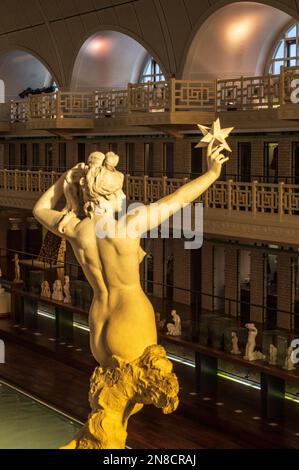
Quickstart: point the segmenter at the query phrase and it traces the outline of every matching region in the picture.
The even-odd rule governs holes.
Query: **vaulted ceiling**
[[[39,58],[50,71],[59,85],[63,87],[69,87],[76,58],[80,49],[87,38],[101,30],[115,30],[127,34],[139,42],[158,60],[169,75],[173,73],[180,77],[183,70],[189,48],[198,30],[208,17],[221,7],[233,2],[226,0],[52,0],[0,0],[0,54],[11,49],[26,50]],[[260,3],[274,6],[293,17],[299,19],[297,0],[267,0]]]

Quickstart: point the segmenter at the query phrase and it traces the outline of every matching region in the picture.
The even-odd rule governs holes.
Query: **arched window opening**
[[[281,66],[287,66],[287,67],[299,65],[299,22],[297,22],[288,27],[283,37],[279,40],[272,58],[269,69],[269,73],[275,74],[279,74]]]
[[[165,81],[165,77],[163,73],[159,64],[151,57],[147,60],[146,66],[145,66],[141,76],[141,83],[154,82]]]

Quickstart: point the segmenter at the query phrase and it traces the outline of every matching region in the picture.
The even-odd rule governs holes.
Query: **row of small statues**
[[[64,283],[63,287],[62,284],[61,280],[56,280],[53,285],[53,292],[51,292],[51,290],[50,285],[48,281],[44,281],[41,285],[41,297],[48,298],[54,300],[63,302],[66,304],[72,304],[72,300],[70,290],[70,280],[69,276],[65,276],[64,279]]]
[[[248,337],[245,352],[244,359],[250,361],[265,360],[266,356],[261,352],[256,349],[256,339],[258,331],[254,323],[248,323],[244,326],[248,329]],[[166,319],[162,320],[160,313],[156,313],[156,317],[158,329],[162,330],[166,325],[167,329],[167,335],[172,336],[181,336],[182,332],[181,319],[176,310],[172,310],[171,314],[173,322],[166,324]],[[231,332],[231,342],[232,346],[231,353],[233,355],[242,355],[241,351],[239,348],[239,339],[236,331]],[[292,360],[293,349],[291,345],[287,351],[284,367],[285,370],[291,371],[296,369]],[[277,365],[278,348],[274,344],[270,344],[269,351],[269,365]]]
[[[256,339],[258,332],[257,328],[255,327],[254,323],[249,323],[244,326],[248,329],[248,338],[246,346],[244,359],[250,361],[265,360],[265,355],[261,352],[256,350]],[[293,348],[294,347],[290,346],[287,351],[285,360],[284,369],[290,371],[295,370],[296,368],[292,360]],[[231,354],[236,355],[242,355],[238,344],[239,340],[236,332],[231,332],[231,339],[232,345]],[[269,365],[277,365],[278,348],[274,344],[270,344],[269,351]]]

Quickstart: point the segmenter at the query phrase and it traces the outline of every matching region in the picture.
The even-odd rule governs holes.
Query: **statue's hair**
[[[104,197],[108,200],[114,194],[115,194],[123,188],[124,175],[115,169],[119,162],[119,156],[112,152],[108,152],[105,157],[101,152],[93,152],[89,158],[89,163],[90,167],[86,175],[81,179],[81,183],[85,205],[84,209],[87,215],[94,210],[94,207],[100,204],[100,200]]]

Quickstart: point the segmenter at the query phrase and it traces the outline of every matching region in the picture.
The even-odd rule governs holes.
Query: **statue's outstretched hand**
[[[214,173],[215,174],[215,178],[217,179],[221,176],[222,165],[229,160],[229,157],[227,157],[223,154],[220,152],[222,152],[224,147],[223,146],[219,146],[214,149],[213,151],[212,144],[210,144],[208,148],[207,155],[207,162],[208,170]]]

